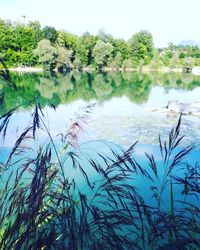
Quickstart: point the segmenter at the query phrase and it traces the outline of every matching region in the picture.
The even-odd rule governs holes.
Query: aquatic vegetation
[[[181,126],[181,114],[175,127],[171,129],[168,137],[165,141],[159,135],[159,149],[156,156],[146,153],[146,165],[138,161],[135,157],[134,152],[137,142],[125,150],[118,146],[102,143],[102,150],[93,146],[95,154],[90,154],[79,146],[79,134],[83,131],[89,116],[94,108],[93,104],[83,107],[74,117],[65,133],[59,134],[56,138],[51,135],[47,120],[39,102],[35,100],[30,106],[33,119],[20,135],[12,148],[1,163],[0,170],[0,249],[68,249],[72,250],[81,249],[198,249],[200,245],[200,210],[198,205],[200,197],[200,180],[199,163],[192,165],[187,162],[187,157],[193,149],[190,145],[183,148],[181,144],[183,137],[180,132]],[[0,131],[2,136],[6,137],[10,120],[18,107],[0,116]],[[47,140],[43,143],[33,144],[38,140],[38,136],[41,131],[46,134]],[[146,193],[135,184],[138,179],[145,183],[144,189]],[[159,154],[160,161],[156,160]]]

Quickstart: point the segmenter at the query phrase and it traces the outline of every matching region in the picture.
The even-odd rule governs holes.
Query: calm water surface
[[[174,100],[185,103],[191,103],[200,100],[200,76],[196,76],[188,74],[157,74],[117,73],[95,74],[72,72],[64,76],[62,75],[38,74],[12,74],[12,79],[17,86],[15,91],[4,84],[0,84],[0,88],[4,94],[4,98],[1,111],[1,114],[18,106],[20,107],[18,111],[10,121],[7,137],[4,146],[12,146],[17,137],[20,133],[31,121],[31,113],[30,102],[39,101],[46,117],[48,125],[53,136],[66,131],[70,124],[71,119],[80,111],[80,108],[88,104],[97,103],[88,121],[80,138],[80,143],[92,140],[106,140],[126,147],[131,145],[134,141],[139,140],[139,143],[149,145],[157,145],[158,141],[158,133],[165,137],[168,135],[170,128],[175,125],[178,118],[176,114],[164,113],[160,111],[160,107],[165,107],[169,101]],[[183,144],[193,143],[198,148],[200,144],[200,117],[196,116],[184,116],[182,123],[182,132],[185,136]],[[38,136],[42,139],[44,135],[40,134]]]
[[[32,74],[17,75],[16,73],[11,75],[13,82],[17,84],[15,90],[4,83],[0,83],[0,89],[3,94],[1,102],[1,115],[10,110],[17,108],[17,110],[10,120],[5,141],[1,140],[1,149],[0,161],[4,162],[15,142],[25,128],[30,125],[33,119],[32,115],[33,111],[30,104],[39,102],[45,118],[43,118],[54,140],[58,140],[57,134],[66,132],[76,117],[81,115],[81,107],[90,104],[97,103],[87,120],[79,139],[80,148],[79,149],[82,155],[81,161],[88,166],[85,155],[89,155],[97,159],[99,151],[105,156],[111,156],[110,146],[119,149],[117,145],[121,147],[126,148],[136,141],[139,141],[135,148],[134,156],[144,169],[148,170],[148,164],[145,156],[145,152],[154,155],[158,166],[163,164],[158,148],[158,133],[163,138],[167,138],[171,128],[176,125],[179,115],[160,112],[160,108],[165,107],[169,101],[174,100],[185,103],[192,103],[200,100],[200,76],[177,74],[152,74],[122,73],[94,74],[72,72],[66,75]],[[196,116],[183,116],[181,129],[181,133],[185,136],[181,146],[192,144],[196,147],[186,160],[193,165],[199,159],[200,141],[200,117]],[[134,184],[139,187],[145,198],[151,203],[149,185],[144,183],[144,179],[137,177]],[[67,173],[78,182],[80,186],[85,184],[83,175],[71,169],[67,168]],[[45,133],[38,131],[36,138],[36,144],[42,144],[47,138]],[[96,178],[94,170],[86,168],[91,180]],[[175,191],[176,198],[182,198],[181,191],[176,186]],[[183,176],[183,172],[174,171],[177,176]],[[169,201],[166,197],[164,205],[169,206]],[[165,196],[168,197],[168,189]]]

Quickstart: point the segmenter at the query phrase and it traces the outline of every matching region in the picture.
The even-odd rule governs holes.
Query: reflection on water
[[[141,143],[153,144],[157,143],[158,132],[166,136],[170,128],[177,122],[177,115],[162,114],[158,112],[152,112],[153,109],[165,106],[169,100],[178,100],[182,102],[190,102],[198,100],[200,96],[200,77],[189,74],[174,73],[164,74],[155,73],[150,74],[126,73],[114,73],[96,74],[72,72],[65,75],[56,74],[52,75],[46,73],[42,74],[26,74],[22,75],[16,74],[11,75],[12,81],[16,83],[16,88],[14,89],[4,83],[0,83],[1,99],[1,115],[10,110],[19,107],[20,111],[15,116],[14,120],[10,120],[10,131],[8,137],[11,145],[18,132],[18,128],[26,125],[31,119],[31,115],[27,111],[31,109],[30,104],[38,101],[48,114],[49,124],[51,124],[51,133],[55,135],[65,130],[70,119],[80,106],[95,101],[97,105],[89,123],[85,134],[81,140],[100,139],[110,140],[123,145],[129,145],[138,138]],[[182,132],[186,135],[185,142],[191,141],[198,145],[200,140],[200,118],[185,116],[183,120]],[[56,108],[56,112],[49,107]]]
[[[160,86],[164,89],[166,93],[172,89],[190,91],[200,86],[200,77],[188,74],[173,73],[167,74],[148,74],[128,73],[109,73],[101,74],[93,73],[95,74],[72,72],[66,75],[51,75],[47,73],[41,74],[26,74],[20,75],[15,73],[11,75],[13,82],[15,82],[17,87],[15,91],[7,85],[0,83],[0,90],[4,92],[4,102],[0,112],[2,113],[15,106],[20,105],[26,109],[27,107],[27,103],[37,98],[38,98],[42,106],[54,104],[53,105],[57,106],[60,104],[66,104],[79,99],[88,101],[89,100],[95,99],[101,102],[107,100],[109,100],[113,97],[127,96],[131,102],[138,104],[142,104],[147,102],[151,93],[155,86]],[[159,96],[155,96],[155,98],[159,98]]]

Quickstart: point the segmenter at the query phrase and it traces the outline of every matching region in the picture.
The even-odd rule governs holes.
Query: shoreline
[[[119,69],[113,68],[105,68],[101,71],[96,70],[95,68],[91,68],[83,67],[81,71],[86,72],[124,72],[128,73],[133,72],[139,72],[143,73],[150,72],[155,72],[170,73],[174,72],[175,73],[182,73],[183,71],[183,69],[181,68],[177,68],[171,69],[168,67],[162,67],[157,69],[153,69],[149,67],[145,67],[144,65],[144,67],[140,69],[136,68],[128,68],[124,69],[120,68]],[[16,68],[9,68],[9,71],[13,72],[26,73],[31,73],[44,72],[44,69],[40,67],[18,67]],[[191,71],[192,74],[197,75],[196,73]],[[57,72],[57,70],[55,70],[53,71]],[[77,69],[73,69],[71,70],[75,70]]]
[[[22,72],[20,73],[26,72],[24,73],[28,72],[32,73],[37,72],[43,72],[44,71],[43,68],[31,67],[18,67],[16,68],[10,68],[7,70],[14,72]]]

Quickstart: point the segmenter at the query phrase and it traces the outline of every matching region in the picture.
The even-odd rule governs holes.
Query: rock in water
[[[180,104],[178,100],[174,100],[172,101],[168,101],[167,109],[170,111],[176,112],[177,113],[181,112],[183,108],[183,104],[181,102]]]
[[[169,100],[167,106],[156,109],[153,109],[151,110],[152,112],[157,111],[164,113],[172,112],[178,114],[178,113],[182,113],[184,115],[200,116],[200,102],[198,101],[190,103],[182,103],[177,100],[171,100],[170,102]]]

